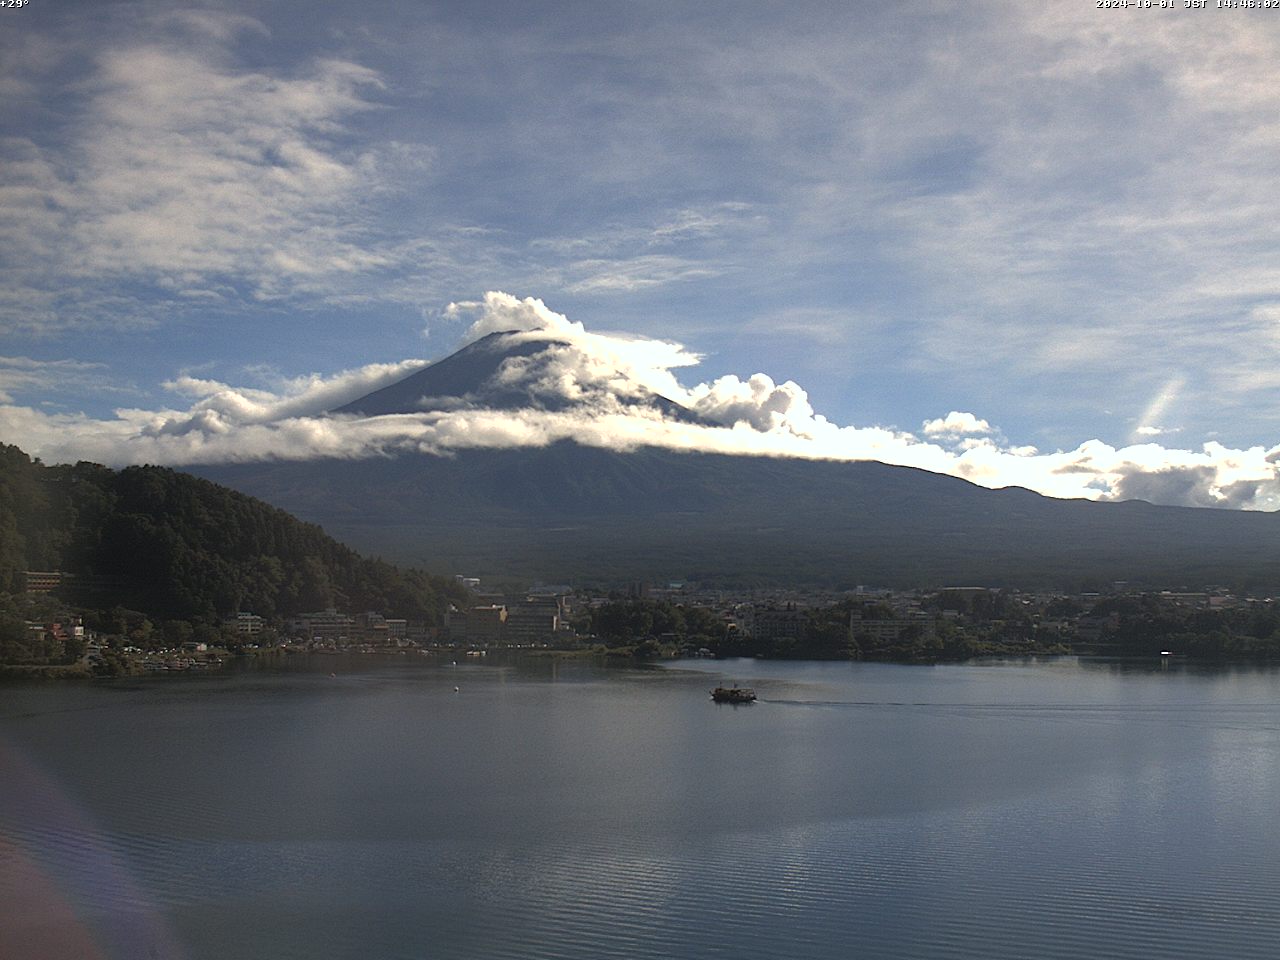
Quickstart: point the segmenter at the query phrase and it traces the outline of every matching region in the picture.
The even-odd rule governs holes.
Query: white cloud
[[[651,287],[662,286],[677,282],[701,279],[713,276],[717,271],[706,264],[673,256],[653,254],[622,259],[591,259],[574,261],[564,268],[567,275],[572,278],[563,289],[570,293],[629,293]]]
[[[869,396],[880,380],[924,370],[938,392],[997,373],[1012,393],[1060,419],[1105,402],[1133,417],[1131,443],[1172,422],[1200,436],[1228,400],[1270,429],[1261,398],[1278,385],[1276,192],[1257,189],[1280,175],[1280,92],[1267,80],[1280,49],[1275,23],[1226,17],[1100,18],[1081,5],[975,3],[962,19],[870,17],[862,9],[764,10],[711,29],[688,11],[575,29],[505,23],[479,33],[452,10],[387,21],[372,11],[356,32],[314,10],[323,51],[300,36],[270,46],[263,23],[227,12],[112,10],[112,29],[72,44],[49,26],[7,39],[1,107],[17,134],[0,147],[0,235],[10,265],[0,277],[0,324],[17,331],[205,320],[205,311],[322,302],[362,308],[444,301],[482,283],[561,291],[631,311],[632,328],[690,337],[673,319],[648,320],[683,297],[708,309],[694,321],[710,329],[750,302],[801,363],[787,370],[808,386],[821,363],[841,363],[851,342],[885,360],[865,371]],[[1152,395],[1151,371],[1184,371],[1188,385],[1163,420],[1137,417]],[[948,409],[934,398],[911,418]]]
[[[685,392],[672,370],[697,365],[701,358],[678,343],[616,334],[610,335],[587,332],[583,325],[549,309],[541,300],[533,298],[520,299],[502,292],[489,291],[482,300],[452,303],[446,309],[446,315],[455,319],[476,316],[465,337],[471,341],[489,334],[515,331],[515,340],[523,342],[545,340],[565,343],[574,349],[560,355],[558,373],[571,375],[576,383],[623,382],[636,385],[658,395],[679,401]]]
[[[466,333],[466,339],[473,340],[494,333],[513,331],[529,332],[542,331],[558,336],[569,337],[585,335],[585,329],[581,323],[571,322],[563,315],[550,310],[542,300],[530,297],[522,300],[500,291],[488,291],[481,301],[450,302],[445,311],[446,316],[455,319],[479,314]]]
[[[1156,503],[1203,507],[1236,507],[1248,504],[1256,498],[1259,482],[1242,480],[1224,484],[1219,481],[1217,468],[1211,465],[1173,466],[1150,470],[1139,468],[1123,469],[1113,488],[1112,500],[1139,499]]]
[[[360,458],[410,451],[437,453],[480,447],[540,446],[563,440],[621,450],[647,445],[683,450],[840,460],[877,460],[959,476],[989,487],[1022,486],[1053,496],[1098,499],[1146,498],[1179,505],[1266,508],[1280,507],[1279,447],[1232,449],[1211,441],[1198,450],[1170,449],[1151,442],[1116,448],[1097,439],[1046,454],[1031,446],[1007,444],[977,415],[955,411],[939,421],[934,436],[967,436],[952,449],[923,436],[881,427],[839,426],[814,411],[803,388],[790,381],[779,385],[766,375],[730,376],[685,388],[673,371],[695,365],[698,358],[674,343],[592,333],[536,300],[489,292],[482,301],[450,306],[454,315],[476,315],[472,335],[506,332],[521,342],[546,342],[535,364],[514,364],[499,373],[510,384],[530,385],[571,402],[559,409],[495,410],[466,408],[365,418],[324,416],[330,410],[422,367],[422,360],[369,366],[328,377],[316,375],[280,380],[270,387],[245,388],[183,375],[165,385],[175,393],[196,399],[187,409],[120,409],[112,420],[43,412],[10,404],[0,406],[0,434],[48,461],[93,459],[116,465],[130,463],[184,464],[265,459]],[[702,423],[664,417],[659,407],[633,404],[641,388],[684,404],[703,418]]]
[[[925,436],[961,436],[973,434],[988,434],[993,432],[993,427],[984,419],[980,419],[971,413],[952,410],[945,418],[927,420],[921,425]]]
[[[70,92],[80,97],[77,114],[62,114],[65,128],[0,141],[6,176],[0,192],[0,237],[10,254],[3,277],[8,288],[28,292],[16,302],[0,303],[0,321],[15,331],[83,326],[107,295],[133,302],[132,318],[109,310],[121,322],[158,322],[160,306],[188,300],[257,302],[287,295],[322,296],[344,292],[352,278],[400,266],[405,253],[367,231],[359,210],[389,184],[388,168],[405,166],[406,145],[391,143],[376,151],[349,146],[343,124],[372,108],[383,81],[373,70],[342,60],[316,59],[288,75],[234,66],[227,42],[245,30],[265,31],[261,24],[239,15],[191,12],[158,15],[147,42],[105,46],[94,52],[90,77]],[[62,304],[57,311],[40,302],[40,291],[55,291]],[[163,28],[181,28],[183,39],[168,38]],[[145,285],[132,295],[123,289],[130,284]]]
[[[83,386],[86,382],[97,390],[108,390],[112,389],[99,372],[104,368],[103,364],[70,359],[38,360],[23,356],[0,356],[0,402],[13,402],[14,394],[29,391],[41,393],[66,392],[69,388]]]
[[[165,387],[176,393],[198,398],[197,402],[185,415],[165,416],[166,428],[178,429],[188,420],[213,423],[266,424],[297,418],[315,417],[399,380],[426,365],[426,361],[411,359],[396,363],[373,364],[327,377],[315,375],[279,380],[273,389],[234,387],[218,381],[200,379],[184,375],[165,383]]]
[[[537,239],[530,243],[531,249],[563,258],[552,270],[566,293],[607,295],[627,293],[718,277],[736,269],[720,250],[712,249],[731,237],[738,244],[751,241],[767,220],[745,203],[723,202],[711,205],[676,209],[637,224],[611,226],[566,237]]]
[[[712,421],[732,427],[742,424],[762,433],[785,434],[812,439],[831,427],[825,418],[815,413],[804,390],[791,380],[778,385],[766,374],[756,373],[744,381],[733,375],[724,376],[709,384],[701,384],[681,396],[693,410]]]
[[[1155,23],[1097,18],[1082,5],[1047,4],[974,37],[963,62],[936,57],[909,89],[919,94],[903,135],[944,132],[951,122],[971,139],[977,160],[970,181],[950,180],[949,189],[892,195],[881,209],[896,225],[903,258],[919,265],[931,298],[954,319],[925,335],[935,368],[999,366],[1028,380],[1070,369],[1133,397],[1152,368],[1194,370],[1195,389],[1217,398],[1259,389],[1243,372],[1274,370],[1278,354],[1273,325],[1253,309],[1259,300],[1274,300],[1280,280],[1275,267],[1276,196],[1257,191],[1258,178],[1277,176],[1280,91],[1257,79],[1280,52],[1276,23],[1174,16]],[[966,81],[947,88],[943,71],[959,69]],[[1213,167],[1235,173],[1224,181],[1202,175]],[[1137,427],[1159,422],[1143,416]]]

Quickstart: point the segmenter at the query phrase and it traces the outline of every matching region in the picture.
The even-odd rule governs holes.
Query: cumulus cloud
[[[510,333],[512,342],[549,341],[547,349],[535,355],[510,359],[498,374],[507,384],[523,386],[535,393],[549,393],[574,401],[635,397],[641,390],[677,402],[706,420],[730,427],[741,424],[763,432],[780,432],[811,438],[831,425],[811,408],[806,391],[791,380],[777,385],[767,374],[756,373],[744,381],[733,374],[686,389],[673,374],[679,368],[696,366],[702,358],[674,342],[591,332],[534,298],[519,299],[503,292],[488,292],[483,300],[450,304],[445,313],[453,318],[476,315],[466,335],[469,340],[497,333]]]
[[[543,349],[512,358],[493,375],[505,387],[518,387],[563,401],[514,410],[468,405],[371,417],[335,416],[325,413],[422,368],[424,360],[372,365],[334,375],[279,378],[266,386],[244,387],[183,375],[164,385],[189,405],[162,410],[119,409],[110,421],[74,414],[51,414],[12,404],[0,405],[0,434],[49,461],[91,459],[116,465],[149,462],[175,465],[269,459],[362,458],[409,452],[441,454],[470,448],[541,446],[564,440],[617,450],[654,446],[678,450],[835,460],[876,460],[958,476],[988,487],[1021,486],[1052,496],[1115,500],[1137,498],[1175,505],[1270,509],[1280,506],[1280,447],[1232,449],[1211,441],[1197,450],[1171,449],[1152,442],[1116,447],[1093,438],[1072,449],[1049,452],[1007,442],[996,428],[974,414],[955,411],[924,424],[920,435],[880,426],[842,426],[815,412],[803,388],[759,373],[743,378],[732,375],[686,387],[675,372],[696,365],[699,358],[677,343],[590,332],[539,301],[491,291],[480,301],[450,305],[452,315],[472,319],[470,337],[502,334],[515,343],[544,344]],[[671,407],[642,401],[657,394],[690,410],[694,416],[673,416]]]
[[[1114,487],[1114,499],[1139,499],[1156,503],[1195,506],[1237,505],[1252,500],[1257,486],[1243,481],[1228,486],[1228,492],[1213,494],[1218,472],[1212,466],[1191,466],[1187,467],[1171,467],[1154,470],[1124,469]]]
[[[684,398],[692,409],[712,420],[726,426],[746,425],[763,433],[781,433],[812,439],[831,426],[825,418],[815,413],[804,390],[791,380],[778,385],[765,373],[755,373],[744,382],[735,375],[724,376],[709,384],[702,384],[688,392]]]
[[[477,316],[466,333],[466,339],[473,340],[495,333],[510,332],[539,332],[567,338],[586,334],[583,324],[569,321],[567,317],[549,309],[542,300],[530,297],[522,299],[500,291],[488,291],[480,301],[451,302],[445,309],[446,316],[455,319]]]
[[[952,410],[945,418],[934,419],[925,421],[922,426],[923,431],[926,436],[962,436],[974,434],[988,434],[992,432],[992,426],[984,419],[980,419],[971,413]]]
[[[540,299],[532,298],[520,299],[506,293],[490,290],[481,301],[451,302],[444,313],[454,319],[474,318],[465,339],[474,340],[493,333],[513,333],[511,341],[517,343],[545,341],[570,347],[557,353],[557,367],[547,372],[549,376],[561,376],[580,387],[590,388],[601,383],[617,385],[621,389],[643,388],[657,395],[678,401],[685,392],[673,370],[698,365],[701,358],[679,343],[617,334],[589,333],[582,324],[550,309]],[[518,368],[512,366],[509,375],[518,380]]]

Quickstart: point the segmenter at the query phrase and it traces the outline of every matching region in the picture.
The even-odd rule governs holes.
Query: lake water
[[[282,669],[77,686],[0,687],[0,958],[11,960],[506,958],[1081,958],[1275,958],[1280,952],[1280,676],[1275,669],[1199,670],[1061,660],[950,666],[691,661],[638,669],[552,661],[498,662],[319,658]],[[763,700],[745,707],[712,704],[707,691],[722,680],[753,684]]]

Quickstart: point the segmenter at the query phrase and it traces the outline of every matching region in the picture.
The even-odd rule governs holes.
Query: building
[[[502,638],[508,615],[507,608],[501,604],[489,604],[473,607],[463,615],[454,614],[450,620],[451,632],[454,639],[469,643],[492,644],[499,642]]]
[[[809,618],[805,610],[797,609],[794,604],[789,604],[783,609],[758,609],[753,611],[750,619],[749,632],[755,639],[764,641],[795,640],[804,639],[808,632]]]
[[[226,618],[221,622],[224,628],[232,630],[238,634],[247,637],[255,637],[261,634],[265,625],[263,618],[248,612],[237,612],[234,616]]]
[[[322,611],[302,614],[290,621],[288,626],[291,633],[309,640],[329,640],[348,639],[354,635],[355,620],[350,616],[340,613],[334,608],[328,608]]]
[[[47,594],[66,584],[72,579],[72,575],[59,571],[24,571],[24,591],[33,594]]]
[[[388,623],[385,617],[375,611],[367,611],[355,616],[356,633],[362,641],[367,643],[384,644],[389,640],[390,636]]]
[[[557,596],[529,596],[511,607],[507,615],[505,635],[506,642],[517,646],[550,642],[560,630],[562,622],[562,604]]]
[[[917,618],[867,619],[856,619],[851,620],[851,629],[856,640],[868,639],[878,643],[898,641],[914,637],[922,639],[933,639],[936,635],[936,622],[930,619]]]

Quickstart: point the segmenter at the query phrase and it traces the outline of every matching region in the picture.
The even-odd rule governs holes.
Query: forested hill
[[[437,623],[450,594],[460,591],[451,581],[363,557],[325,534],[322,529],[253,498],[199,478],[158,467],[133,467],[117,471],[92,463],[50,467],[32,460],[17,447],[0,444],[0,594],[23,590],[25,570],[62,571],[75,575],[63,598],[85,606],[123,606],[155,617],[210,622],[242,609],[269,618],[333,606],[354,611],[373,610]]]

